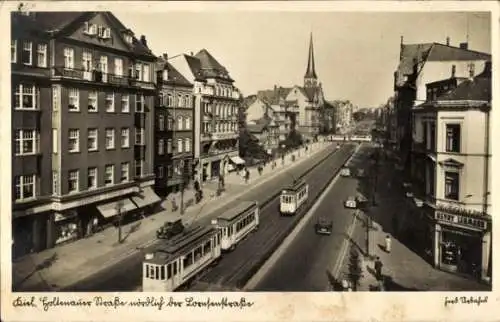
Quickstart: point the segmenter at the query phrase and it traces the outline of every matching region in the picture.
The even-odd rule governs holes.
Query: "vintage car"
[[[341,169],[340,174],[343,177],[349,177],[351,174],[350,169],[347,167],[345,167]]]
[[[167,222],[157,230],[156,235],[158,239],[169,239],[176,235],[181,234],[184,230],[184,226],[181,219],[179,219],[174,222]]]
[[[326,217],[319,217],[315,225],[315,230],[317,234],[331,235],[333,227],[333,223],[331,219],[327,219]]]
[[[344,203],[345,208],[356,209],[358,205],[357,206],[358,201],[356,197],[354,196],[349,196],[345,202]]]

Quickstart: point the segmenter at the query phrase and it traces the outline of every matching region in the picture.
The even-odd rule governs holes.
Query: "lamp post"
[[[121,199],[116,205],[116,209],[118,217],[118,243],[122,243],[122,218],[123,214],[122,213],[123,202]]]
[[[181,169],[181,193],[180,210],[180,214],[183,215],[184,213],[184,198],[185,180],[185,174],[184,161],[182,158],[179,163],[179,165]]]

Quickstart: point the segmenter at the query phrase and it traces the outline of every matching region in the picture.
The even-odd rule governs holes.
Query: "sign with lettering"
[[[446,212],[435,211],[435,218],[436,220],[452,224],[456,224],[475,228],[485,230],[487,229],[487,221],[485,220],[454,214],[444,213]]]

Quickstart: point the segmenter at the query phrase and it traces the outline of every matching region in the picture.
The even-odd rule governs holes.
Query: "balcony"
[[[213,114],[210,112],[206,112],[204,113],[203,114],[203,121],[211,121],[213,118]]]
[[[239,99],[240,97],[240,92],[238,91],[233,91],[232,94],[232,98],[235,99]]]
[[[138,87],[144,89],[154,90],[155,88],[155,84],[151,81],[144,81],[134,78],[129,78],[130,82],[130,86]]]
[[[72,80],[80,80],[90,82],[105,83],[117,86],[134,86],[146,89],[155,89],[155,86],[153,82],[144,82],[139,80],[121,75],[117,75],[109,73],[104,73],[100,71],[88,71],[76,69],[69,69],[62,67],[53,67],[51,70],[51,77]]]
[[[234,139],[239,137],[239,133],[231,132],[217,132],[212,134],[212,139],[215,140],[219,140]]]
[[[202,142],[205,141],[210,141],[212,138],[212,134],[208,132],[204,132],[206,133],[201,133],[200,137]]]

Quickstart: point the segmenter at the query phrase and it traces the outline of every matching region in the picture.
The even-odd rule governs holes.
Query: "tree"
[[[364,119],[366,115],[364,115],[366,114],[360,111],[356,111],[358,112],[354,112],[353,115],[352,115],[355,122],[358,122]]]
[[[353,290],[356,291],[358,286],[360,285],[360,280],[361,280],[363,276],[362,271],[363,273],[360,255],[358,251],[355,247],[356,246],[352,245],[350,250],[350,254],[348,266],[348,277],[353,287]]]

